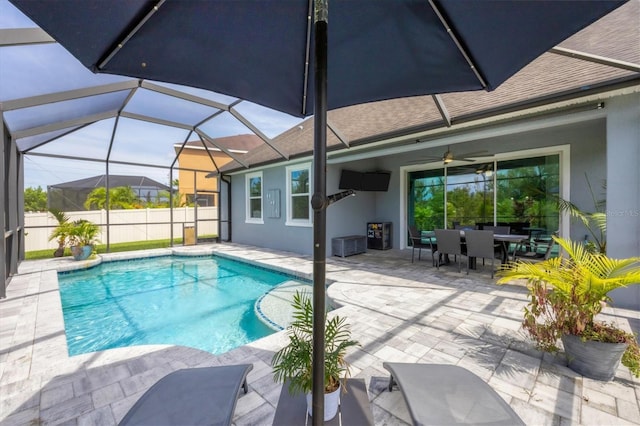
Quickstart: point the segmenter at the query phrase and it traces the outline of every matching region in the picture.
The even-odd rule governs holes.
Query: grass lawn
[[[171,239],[164,239],[162,240],[140,241],[135,242],[117,243],[110,245],[110,253],[118,252],[140,250],[158,248],[166,248],[171,246]],[[53,257],[54,249],[48,249],[44,250],[30,251],[25,253],[25,260],[33,260],[44,259]],[[95,245],[97,253],[106,253],[106,244]],[[174,238],[174,245],[182,245],[182,238]],[[66,247],[65,252],[65,256],[71,256],[70,249]],[[206,235],[198,238],[215,238],[215,235]]]

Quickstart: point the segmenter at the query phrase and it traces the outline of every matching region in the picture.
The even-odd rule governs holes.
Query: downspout
[[[231,242],[232,240],[231,213],[231,196],[232,198],[230,187],[231,183],[230,179],[228,175],[220,174],[220,182],[225,183],[227,190],[227,220],[228,236],[225,242]],[[220,240],[221,230],[221,222],[219,219],[218,224],[218,240]],[[221,202],[218,202],[218,217],[221,218]],[[220,195],[222,195],[222,187],[220,187]]]

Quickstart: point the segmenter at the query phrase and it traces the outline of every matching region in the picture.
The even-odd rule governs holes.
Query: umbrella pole
[[[313,413],[312,422],[314,426],[318,426],[324,424],[324,360],[325,306],[326,246],[326,209],[327,205],[326,188],[326,157],[327,71],[327,0],[315,0],[315,56],[314,153],[313,157],[314,171],[314,194],[311,201],[314,212],[313,235],[314,244],[313,249],[313,346],[312,369],[312,407]]]

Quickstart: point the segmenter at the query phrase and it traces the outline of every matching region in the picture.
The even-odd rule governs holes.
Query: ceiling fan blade
[[[458,159],[473,157],[488,153],[488,151],[486,150],[480,150],[482,151],[468,152],[455,155],[455,158]]]
[[[421,157],[417,159],[409,161],[405,164],[413,164],[428,163],[442,161],[442,157],[437,157],[433,156],[435,157]]]

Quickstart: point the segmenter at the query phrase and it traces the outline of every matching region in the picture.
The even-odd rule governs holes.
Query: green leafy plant
[[[606,200],[598,200],[595,194],[592,186],[587,176],[585,175],[587,186],[593,202],[594,212],[588,212],[581,209],[569,201],[559,198],[557,200],[559,210],[567,212],[573,218],[582,222],[593,241],[589,241],[586,246],[589,251],[597,251],[603,254],[606,254],[606,239],[607,219],[605,210],[606,204]]]
[[[71,223],[68,237],[70,246],[92,246],[99,242],[98,236],[99,232],[99,226],[85,219],[80,219]]]
[[[288,329],[289,344],[277,352],[272,359],[274,378],[277,382],[289,381],[289,390],[290,394],[303,393],[310,393],[312,389],[313,326],[313,308],[311,299],[307,293],[296,292],[293,299],[293,320]],[[331,392],[337,389],[341,381],[345,380],[349,373],[349,366],[345,358],[347,348],[359,345],[357,341],[351,339],[351,333],[345,319],[337,316],[328,319],[325,313],[325,331],[324,382],[325,392]]]
[[[640,377],[640,351],[636,336],[607,323],[594,320],[610,300],[608,293],[615,289],[640,283],[640,257],[621,259],[612,259],[601,253],[589,250],[581,243],[557,237],[553,237],[567,255],[536,263],[530,263],[523,261],[514,262],[499,272],[500,278],[497,284],[503,284],[515,279],[526,279],[528,283],[529,302],[524,311],[523,327],[537,344],[538,348],[545,351],[554,352],[559,350],[557,342],[565,333],[579,336],[583,340],[590,340],[613,343],[627,343],[628,347],[623,356],[622,362],[635,376]]]
[[[72,225],[69,221],[69,218],[64,211],[52,208],[48,210],[54,217],[57,220],[58,224],[54,229],[49,237],[49,241],[56,239],[58,243],[58,248],[54,251],[54,256],[59,257],[63,256],[65,247],[69,236],[72,229]]]

